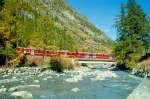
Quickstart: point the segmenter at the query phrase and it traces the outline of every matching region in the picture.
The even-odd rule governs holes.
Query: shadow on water
[[[93,67],[89,69],[98,70],[107,70],[107,68],[97,67]]]

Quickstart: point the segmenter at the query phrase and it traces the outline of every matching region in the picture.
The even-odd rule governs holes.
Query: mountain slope
[[[14,23],[16,28],[14,30],[18,39],[16,39],[17,44],[16,42],[15,46],[27,47],[40,48],[45,48],[53,50],[63,50],[76,51],[93,52],[106,53],[110,53],[110,51],[112,43],[111,39],[106,36],[102,31],[98,29],[87,20],[88,19],[82,16],[71,8],[71,6],[69,6],[65,0],[12,0],[14,1],[9,0],[5,0],[5,8],[10,12],[10,16],[15,17],[15,23]]]

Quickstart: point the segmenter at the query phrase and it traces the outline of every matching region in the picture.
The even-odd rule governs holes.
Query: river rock
[[[16,77],[11,77],[14,79],[16,79]]]
[[[96,77],[90,79],[94,81],[101,80],[105,80],[107,78],[115,78],[119,76],[114,72],[112,71],[96,71],[91,74]]]
[[[47,79],[53,78],[52,77],[52,76],[48,76]]]
[[[40,85],[21,85],[13,87],[12,87],[7,91],[15,91],[22,88],[33,88],[31,87],[36,88],[40,88]]]
[[[12,96],[17,96],[27,99],[33,98],[32,94],[30,92],[24,91],[19,91],[11,93]]]
[[[41,81],[38,80],[34,80],[35,83],[39,83]]]
[[[40,77],[41,77],[45,74],[43,73],[42,73],[37,76]]]
[[[4,75],[2,76],[3,78],[8,77],[8,75]]]
[[[23,81],[19,81],[23,83],[26,81],[21,80]]]
[[[41,70],[39,71],[43,72],[47,70],[47,68],[41,68]]]
[[[131,73],[131,74],[141,77],[146,78],[150,78],[150,68],[147,68],[143,66],[143,67],[134,68]]]
[[[46,78],[42,79],[46,81],[48,79]]]
[[[77,88],[73,88],[71,91],[75,92],[79,92],[80,90],[80,89],[76,87]]]
[[[82,81],[83,76],[82,75],[78,75],[76,76],[72,77],[74,78],[69,78],[64,81],[71,83],[76,83],[80,81],[81,79]]]
[[[0,80],[0,84],[8,83],[18,81],[20,79],[2,79],[4,80]]]
[[[4,88],[6,86],[2,85],[1,88]]]
[[[147,77],[150,78],[150,72],[149,72]]]
[[[2,93],[6,92],[7,88],[1,88],[0,91],[0,93]]]

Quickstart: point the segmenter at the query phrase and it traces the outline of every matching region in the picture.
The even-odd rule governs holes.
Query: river
[[[70,71],[65,71],[64,73],[60,74],[57,73],[49,70],[46,70],[41,73],[37,74],[32,73],[32,69],[31,71],[27,73],[23,72],[17,72],[13,74],[8,72],[7,75],[1,74],[0,81],[0,99],[127,99],[136,88],[142,83],[144,79],[136,77],[127,73],[128,72],[118,71],[112,71],[105,67],[106,66],[97,65],[93,67],[95,68],[91,68],[81,67],[81,68]]]

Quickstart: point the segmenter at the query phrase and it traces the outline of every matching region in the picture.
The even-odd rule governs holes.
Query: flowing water
[[[10,75],[5,77],[1,77],[0,80],[0,84],[1,88],[6,88],[6,90],[0,93],[0,99],[126,99],[129,95],[142,81],[142,79],[134,76],[122,71],[112,71],[107,68],[103,68],[105,67],[98,65],[93,68],[94,69],[82,67],[78,69],[71,71],[67,71],[64,73],[60,74],[53,72],[46,72],[42,73],[39,75],[24,75],[24,76],[20,74],[13,75],[13,77]],[[21,91],[23,93],[20,95]],[[19,97],[16,96],[18,95]]]

